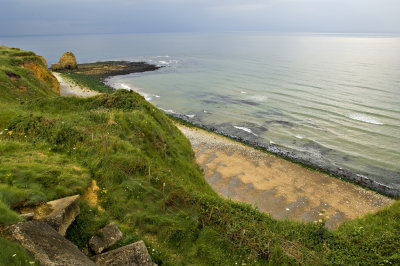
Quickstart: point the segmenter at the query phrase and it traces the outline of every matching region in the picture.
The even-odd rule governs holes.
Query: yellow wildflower
[[[13,134],[13,131],[8,131],[8,134],[11,135]]]

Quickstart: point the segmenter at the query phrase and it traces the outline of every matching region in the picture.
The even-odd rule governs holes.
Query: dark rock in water
[[[73,196],[67,197],[52,201],[47,203],[50,207],[52,209],[51,213],[43,217],[40,217],[37,219],[50,225],[62,235],[64,236],[67,230],[71,223],[75,220],[76,216],[80,213],[79,203],[80,195],[75,195]]]
[[[244,104],[254,106],[260,105],[260,103],[252,101],[246,100],[238,100],[237,102],[240,104]]]
[[[295,125],[291,122],[282,120],[274,120],[265,122],[267,124],[277,124],[288,127],[292,127]]]
[[[40,265],[86,265],[95,265],[92,261],[79,250],[76,246],[66,239],[50,226],[48,224],[38,221],[30,221],[16,224],[9,227],[9,232],[14,240],[18,242],[32,254],[36,261],[40,263]]]
[[[104,250],[108,248],[119,241],[123,239],[123,234],[115,223],[110,223],[110,224],[106,226],[102,229],[99,231],[99,235],[96,235],[91,238],[89,242],[89,245],[91,249],[95,254],[99,254]]]
[[[33,220],[34,216],[34,213],[23,213],[25,214],[21,214],[20,217],[26,221],[30,221]]]
[[[91,258],[96,264],[101,266],[103,265],[112,266],[110,265],[117,266],[133,266],[137,265],[144,266],[152,266],[154,265],[143,241],[142,240],[123,247],[101,254],[91,257]]]

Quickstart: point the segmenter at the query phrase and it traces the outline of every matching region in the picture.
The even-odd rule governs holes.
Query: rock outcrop
[[[108,266],[113,265],[118,266],[125,265],[129,265],[136,266],[134,265],[147,266],[152,266],[154,265],[148,252],[144,242],[142,240],[132,244],[98,255],[92,257],[91,259],[98,265],[106,265]]]
[[[54,92],[59,93],[60,87],[59,83],[52,73],[47,69],[47,63],[42,65],[35,61],[28,61],[21,64],[21,67],[29,69],[32,71],[34,76],[38,79],[44,84],[48,85]]]
[[[61,57],[58,62],[59,63],[53,64],[52,64],[51,68],[53,71],[58,70],[65,70],[76,69],[77,67],[77,62],[75,57],[73,53],[71,52],[65,52]]]
[[[52,201],[48,202],[47,203],[51,209],[50,213],[44,216],[40,217],[36,217],[33,219],[37,219],[48,224],[60,233],[60,234],[64,236],[70,224],[75,220],[76,216],[80,213],[79,203],[80,195],[75,195],[73,196],[67,197]]]
[[[72,243],[47,224],[39,221],[29,221],[20,223],[10,226],[9,231],[12,238],[18,242],[31,253],[37,262],[41,265],[47,266],[48,265],[96,265],[86,256]]]
[[[94,253],[95,251],[95,254],[99,254],[104,250],[110,247],[119,241],[123,239],[123,234],[115,223],[111,223],[102,229],[101,229],[98,234],[92,237],[89,242],[89,246]]]

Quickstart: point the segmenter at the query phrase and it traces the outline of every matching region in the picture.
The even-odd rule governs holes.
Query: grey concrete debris
[[[118,241],[123,239],[123,234],[115,223],[111,223],[102,229],[101,229],[98,234],[92,237],[89,242],[89,246],[94,253],[95,251],[95,254],[99,254],[104,250],[108,248],[118,242]]]
[[[154,265],[143,241],[139,241],[117,249],[94,256],[91,258],[97,265],[104,266],[140,266],[152,266]]]
[[[96,265],[86,256],[72,243],[66,239],[50,226],[48,224],[34,220],[35,221],[22,222],[9,227],[9,232],[14,240],[18,242],[32,254],[36,261],[45,266],[50,265],[54,266],[57,265]]]
[[[71,223],[75,220],[76,216],[80,213],[79,203],[80,195],[75,195],[73,196],[67,197],[48,202],[47,203],[50,207],[52,209],[51,213],[43,217],[40,217],[39,220],[44,222],[48,224],[56,230],[62,235],[64,236],[67,230]]]

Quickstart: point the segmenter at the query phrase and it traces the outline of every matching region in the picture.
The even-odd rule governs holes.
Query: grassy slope
[[[159,264],[176,265],[183,264],[226,265],[245,262],[249,264],[288,263],[319,264],[369,264],[400,263],[400,221],[400,203],[396,204],[380,212],[345,224],[336,231],[330,233],[320,224],[303,224],[287,221],[277,221],[245,204],[241,204],[222,199],[216,195],[204,180],[201,171],[194,161],[194,156],[188,141],[164,114],[136,93],[121,91],[88,99],[54,97],[51,93],[44,95],[39,91],[28,100],[10,101],[6,93],[0,96],[0,122],[0,129],[9,129],[0,136],[0,191],[2,214],[0,224],[7,224],[19,219],[12,210],[22,205],[32,204],[62,196],[82,192],[93,178],[98,181],[101,210],[90,207],[84,200],[81,205],[81,214],[67,232],[67,237],[82,249],[97,229],[114,220],[122,229],[126,238],[119,246],[141,239],[145,240],[154,261]],[[109,90],[91,76],[69,75],[79,83],[103,91]],[[21,100],[24,95],[11,95]],[[4,240],[0,238],[0,245],[4,246]]]

